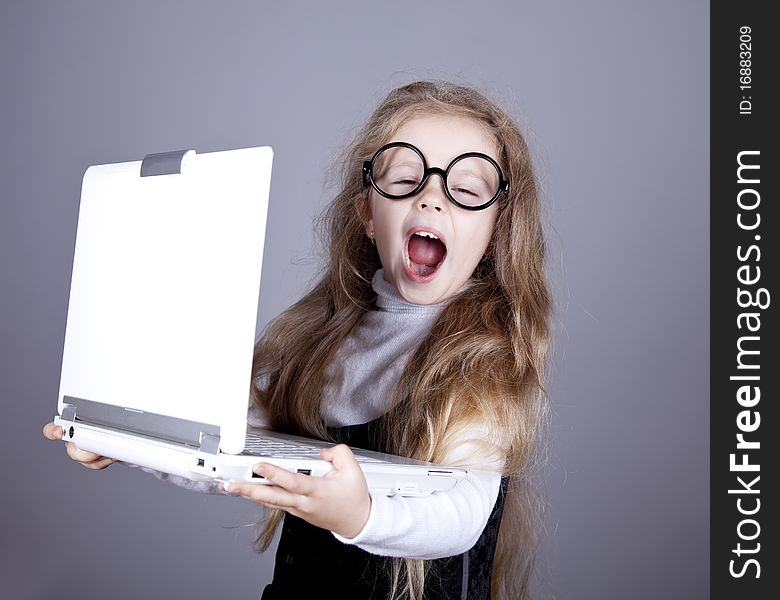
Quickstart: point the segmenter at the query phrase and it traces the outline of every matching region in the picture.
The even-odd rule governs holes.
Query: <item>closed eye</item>
[[[451,191],[461,193],[474,196],[477,196],[478,194],[471,190],[466,188],[460,187],[456,187]]]

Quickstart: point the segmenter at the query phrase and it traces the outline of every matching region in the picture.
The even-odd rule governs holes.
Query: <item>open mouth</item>
[[[435,274],[445,259],[447,252],[446,244],[440,239],[440,235],[422,227],[416,227],[407,240],[407,260],[405,266],[410,279],[417,282],[429,281]]]

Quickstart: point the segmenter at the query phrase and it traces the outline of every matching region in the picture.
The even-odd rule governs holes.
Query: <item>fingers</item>
[[[73,443],[67,442],[66,445],[66,450],[69,457],[86,467],[92,469],[103,469],[116,461],[110,458],[104,457],[98,454],[78,449]]]
[[[48,440],[58,441],[62,439],[64,433],[62,427],[58,426],[53,423],[49,423],[44,426],[43,430],[43,434]]]
[[[293,473],[277,466],[266,463],[259,463],[252,468],[255,473],[269,480],[284,489],[295,494],[307,495],[312,493],[316,483],[314,479],[307,475],[297,473]]]
[[[95,453],[78,449],[73,443],[67,442],[65,447],[70,458],[78,462],[89,463],[96,461],[102,457]]]
[[[84,467],[95,470],[101,470],[114,463],[116,460],[90,452],[78,449],[72,442],[66,442],[66,450],[69,457],[83,465]],[[53,423],[47,423],[43,429],[43,434],[48,440],[58,441],[63,439],[63,428]]]
[[[87,463],[81,462],[80,464],[89,469],[94,470],[100,470],[104,469],[115,462],[117,461],[111,458],[105,457],[99,457],[98,459],[92,462]]]
[[[244,483],[240,483],[232,481],[225,485],[220,484],[221,490],[236,496],[240,496],[245,498],[272,508],[279,508],[295,514],[301,502],[302,496],[290,492],[276,485],[267,485]]]
[[[280,508],[299,516],[305,512],[310,503],[310,497],[317,495],[317,485],[321,485],[320,478],[290,472],[283,468],[265,463],[259,463],[253,468],[254,472],[268,480],[272,485],[237,482],[232,481],[225,485],[220,484],[220,489],[234,495],[238,495],[273,508]]]

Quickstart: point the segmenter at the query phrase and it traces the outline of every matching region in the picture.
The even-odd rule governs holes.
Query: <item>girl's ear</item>
[[[369,219],[368,221],[364,223],[365,227],[366,234],[374,244],[375,243],[375,234],[373,222],[373,219]]]
[[[374,225],[371,207],[371,196],[369,192],[364,199],[362,199],[356,203],[356,208],[365,230],[366,235],[373,240],[374,236]]]

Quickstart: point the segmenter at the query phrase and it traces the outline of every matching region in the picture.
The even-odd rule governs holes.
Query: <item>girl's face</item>
[[[498,213],[498,201],[481,211],[469,211],[455,205],[445,196],[443,178],[432,173],[418,194],[402,200],[391,200],[380,195],[371,187],[369,199],[370,214],[364,220],[367,235],[373,235],[384,271],[384,278],[395,286],[404,299],[414,304],[432,304],[441,302],[453,296],[466,282],[483,256],[490,241]],[[423,152],[429,167],[446,168],[454,158],[467,152],[481,152],[497,160],[498,156],[495,140],[480,124],[464,116],[427,115],[409,120],[397,130],[391,141],[409,142]]]

